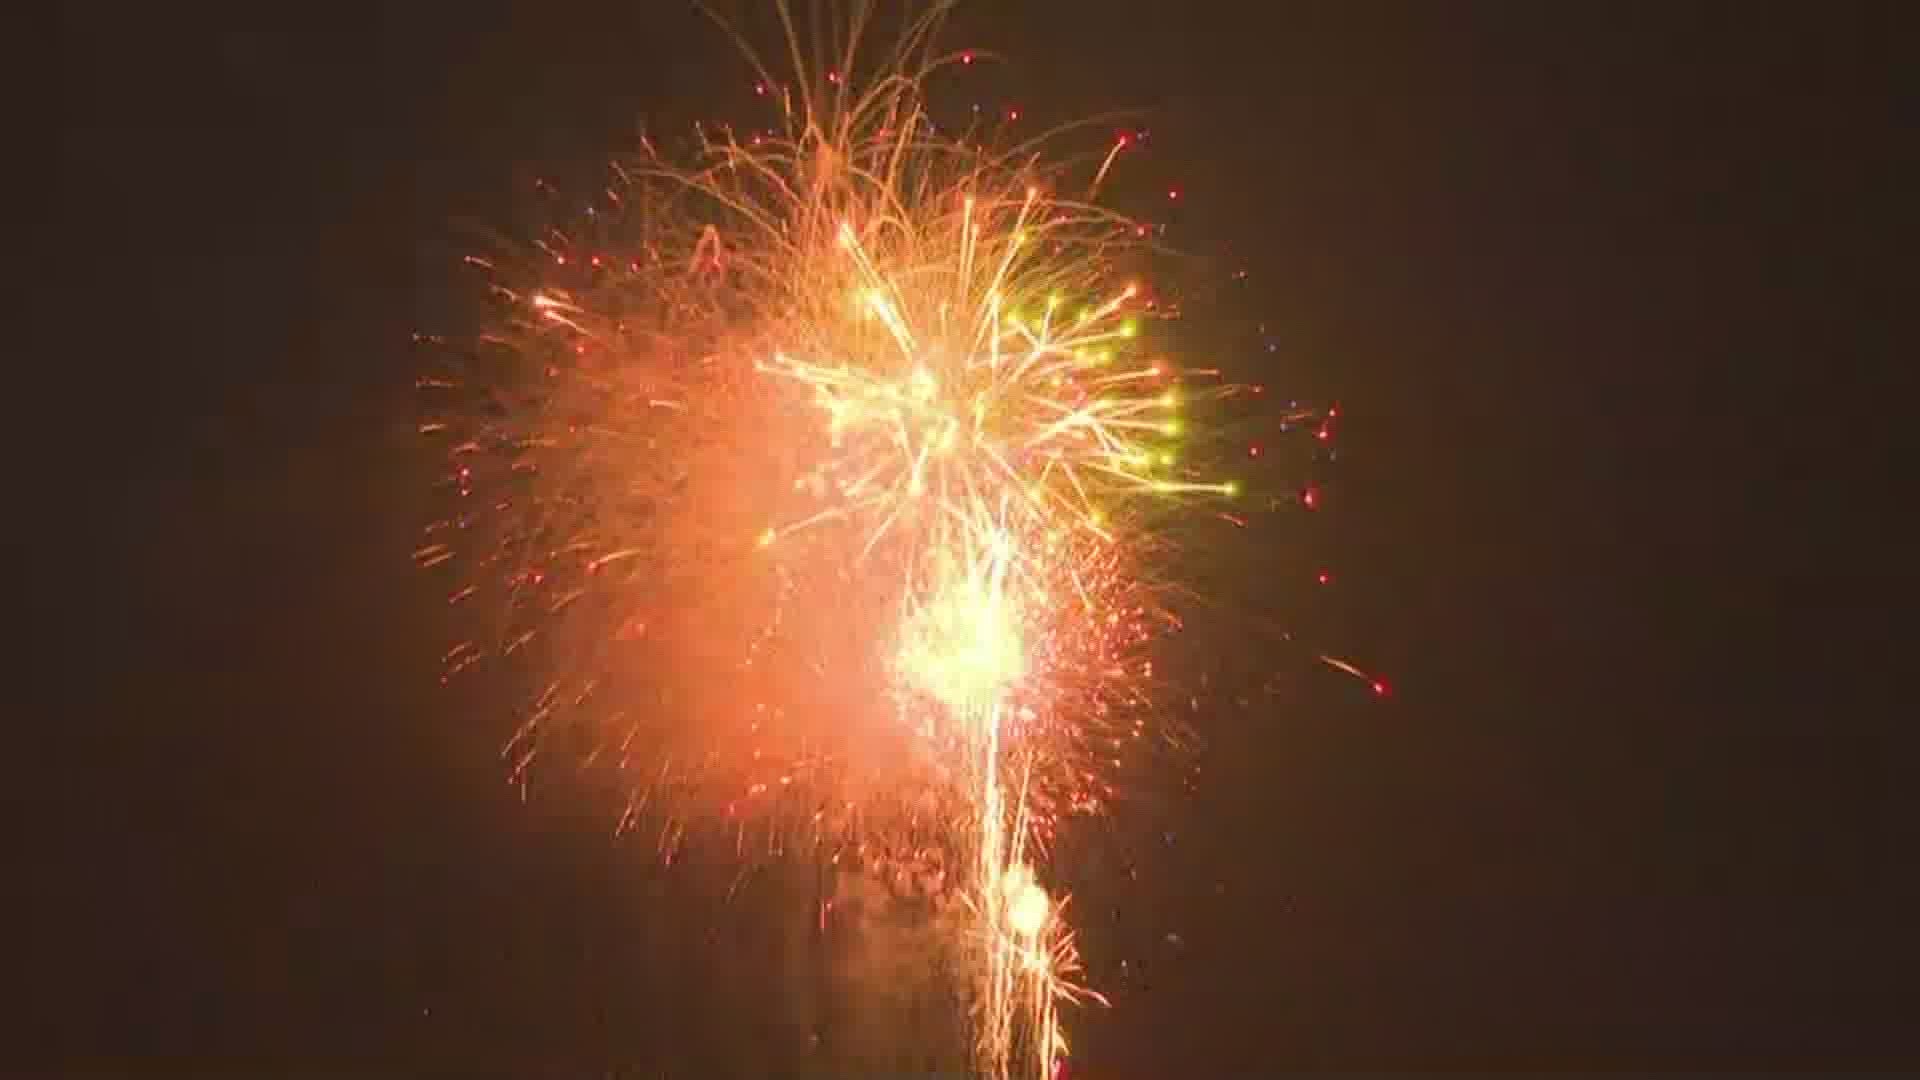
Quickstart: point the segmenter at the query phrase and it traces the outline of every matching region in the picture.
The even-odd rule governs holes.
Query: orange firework
[[[477,256],[502,313],[499,325],[422,383],[441,403],[424,429],[448,441],[450,513],[433,527],[418,561],[467,567],[449,600],[477,607],[488,628],[447,654],[450,673],[490,654],[529,657],[538,687],[507,752],[523,785],[538,756],[577,736],[589,762],[610,762],[631,794],[623,827],[653,818],[670,853],[688,828],[719,822],[741,849],[776,850],[795,841],[954,893],[974,916],[980,1067],[987,1073],[1048,1072],[1065,1049],[1055,1008],[1081,996],[1072,934],[1041,880],[1049,840],[1062,816],[1106,805],[1124,746],[1143,739],[1155,717],[1148,643],[1176,622],[1155,575],[1168,511],[1238,496],[1234,479],[1196,472],[1183,454],[1183,410],[1197,398],[1235,394],[1156,345],[1142,281],[1146,230],[1093,202],[1126,139],[1074,176],[1039,141],[996,147],[976,132],[940,133],[922,95],[929,72],[972,55],[939,56],[931,46],[945,3],[910,26],[898,51],[861,72],[861,13],[833,55],[810,62],[782,3],[792,77],[782,81],[748,49],[780,126],[746,138],[704,137],[691,162],[647,151],[620,167],[588,230],[552,231],[532,250]]]

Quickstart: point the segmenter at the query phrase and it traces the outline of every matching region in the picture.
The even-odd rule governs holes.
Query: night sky
[[[1174,4],[979,4],[956,17],[948,41],[1003,51],[1011,66],[981,75],[981,100],[1061,115],[1138,106],[1154,137],[1134,169],[1181,190],[1180,243],[1242,265],[1278,349],[1256,363],[1269,383],[1341,401],[1343,463],[1301,549],[1275,539],[1273,576],[1336,565],[1339,589],[1303,612],[1302,636],[1382,670],[1391,698],[1278,653],[1287,695],[1211,726],[1200,791],[1127,827],[1160,840],[1141,878],[1082,885],[1095,962],[1130,960],[1114,1008],[1079,1019],[1078,1076],[1201,1076],[1191,1070],[1915,1065],[1911,967],[1912,757],[1896,748],[1898,641],[1876,556],[1895,553],[1887,338],[1913,282],[1909,245],[1896,244],[1896,5]],[[722,867],[659,868],[646,841],[613,840],[605,805],[563,795],[520,802],[496,754],[510,721],[480,693],[437,686],[442,616],[409,560],[431,461],[412,433],[413,330],[460,331],[453,267],[462,222],[512,222],[533,178],[625,150],[638,128],[729,115],[750,80],[719,33],[675,0],[614,5],[499,4],[67,10],[62,108],[59,350],[23,358],[63,388],[16,403],[54,431],[14,467],[52,481],[42,529],[76,571],[24,566],[60,593],[28,620],[60,659],[26,679],[50,750],[15,751],[12,783],[51,798],[22,819],[45,866],[13,886],[45,914],[13,925],[25,948],[5,1056],[62,1069],[177,1075],[342,1070],[445,1075],[780,1075],[801,1069],[809,1026],[829,1009],[779,871],[718,906],[701,889]]]

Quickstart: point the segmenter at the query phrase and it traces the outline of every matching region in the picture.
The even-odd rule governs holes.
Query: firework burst
[[[785,5],[789,78],[747,51],[777,124],[745,136],[704,133],[690,156],[645,151],[622,165],[585,227],[550,230],[534,245],[469,258],[487,278],[500,318],[421,381],[436,409],[422,429],[444,442],[449,506],[415,557],[426,567],[463,567],[448,601],[472,609],[477,632],[446,655],[449,676],[489,656],[519,657],[538,682],[506,754],[523,787],[540,759],[575,745],[579,761],[608,764],[630,795],[622,827],[654,822],[669,855],[690,829],[719,825],[743,854],[798,844],[950,896],[972,914],[982,1071],[1048,1073],[1065,1049],[1056,1009],[1085,996],[1065,906],[1040,880],[1058,823],[1109,803],[1127,750],[1163,721],[1148,645],[1179,623],[1160,578],[1169,525],[1199,504],[1235,501],[1237,483],[1193,464],[1184,444],[1186,409],[1243,393],[1163,346],[1145,279],[1148,230],[1094,203],[1127,139],[1076,166],[1050,155],[1047,140],[1008,145],[934,125],[923,91],[932,72],[972,56],[933,51],[944,3],[907,27],[900,47],[860,76],[862,15],[830,56],[805,56]]]

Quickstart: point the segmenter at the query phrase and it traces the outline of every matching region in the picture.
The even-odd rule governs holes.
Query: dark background
[[[1131,960],[1116,1008],[1079,1019],[1081,1075],[1180,1075],[1189,1068],[1914,1065],[1911,1013],[1911,758],[1896,748],[1898,641],[1877,556],[1895,553],[1890,331],[1913,276],[1895,225],[1895,5],[1320,4],[978,5],[959,16],[949,40],[1009,54],[980,92],[1061,112],[1143,105],[1155,138],[1137,167],[1182,188],[1184,244],[1242,255],[1282,348],[1268,378],[1341,398],[1346,464],[1319,524],[1341,581],[1311,632],[1393,680],[1386,702],[1335,676],[1301,679],[1286,703],[1216,729],[1202,791],[1174,812],[1150,882],[1094,884],[1089,908],[1123,907],[1130,934],[1090,940]],[[447,285],[452,222],[509,218],[537,170],[622,149],[640,117],[726,116],[747,78],[718,34],[677,3],[160,8],[65,11],[60,251],[59,352],[30,361],[60,381],[30,470],[53,479],[52,534],[76,567],[41,621],[60,661],[28,681],[48,689],[55,747],[14,764],[51,802],[28,822],[46,867],[13,885],[46,915],[25,920],[20,1053],[50,1065],[159,1072],[298,1068],[567,1075],[673,1060],[696,1075],[778,1073],[808,1022],[777,880],[723,910],[689,900],[705,870],[662,874],[645,843],[615,843],[599,808],[559,797],[523,804],[502,780],[499,705],[435,686],[441,630],[408,560],[424,468],[410,434],[411,330],[459,315]]]

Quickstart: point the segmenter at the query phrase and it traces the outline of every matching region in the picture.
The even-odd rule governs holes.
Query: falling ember
[[[1030,941],[1036,938],[1044,926],[1050,910],[1050,901],[1044,889],[1034,881],[1031,869],[1022,863],[1006,874],[1002,882],[1006,893],[1007,920],[1009,927],[1022,939]]]

